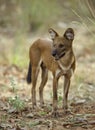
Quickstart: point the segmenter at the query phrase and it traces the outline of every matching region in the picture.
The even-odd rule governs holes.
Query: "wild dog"
[[[29,83],[31,83],[32,80],[32,87],[31,91],[32,99],[32,104],[34,108],[36,105],[36,84],[39,71],[40,66],[42,70],[42,78],[41,83],[39,88],[39,92],[40,104],[42,107],[44,103],[43,94],[43,90],[48,78],[48,71],[49,69],[52,73],[53,77],[53,115],[56,116],[57,116],[57,101],[58,97],[57,95],[58,81],[61,76],[64,76],[64,84],[63,93],[64,98],[63,103],[63,107],[66,113],[68,106],[67,101],[70,84],[71,77],[75,69],[75,56],[74,56],[72,44],[74,39],[74,32],[72,28],[68,28],[63,35],[64,36],[60,36],[56,31],[51,28],[49,30],[50,35],[52,40],[43,39],[39,39],[34,42],[31,46],[29,51],[29,55],[30,61],[28,70],[27,81]]]

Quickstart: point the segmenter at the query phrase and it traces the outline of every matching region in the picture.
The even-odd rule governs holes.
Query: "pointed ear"
[[[58,33],[54,30],[51,28],[49,30],[50,35],[52,40],[56,39],[54,38],[58,36]]]
[[[74,32],[72,28],[69,28],[65,31],[64,36],[65,38],[69,40],[73,40],[74,38]]]

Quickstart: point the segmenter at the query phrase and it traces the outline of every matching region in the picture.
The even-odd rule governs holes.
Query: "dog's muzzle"
[[[52,52],[52,56],[54,56],[55,57],[57,53],[57,50],[53,50]]]
[[[56,59],[54,60],[59,60],[61,58],[65,55],[65,52],[61,52],[59,55],[57,52],[57,50],[53,50],[52,52],[52,56]]]

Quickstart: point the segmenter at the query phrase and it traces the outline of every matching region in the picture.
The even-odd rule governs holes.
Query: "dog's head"
[[[74,32],[72,28],[68,28],[63,35],[64,36],[60,36],[56,31],[51,28],[50,27],[49,31],[52,41],[53,39],[53,43],[52,56],[54,56],[56,61],[57,60],[58,60],[64,56],[65,56],[66,53],[71,49],[72,49],[72,44],[74,37]]]

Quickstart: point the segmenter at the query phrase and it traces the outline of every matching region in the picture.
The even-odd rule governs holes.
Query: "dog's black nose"
[[[56,56],[57,52],[58,51],[54,50],[52,52],[52,56]]]

